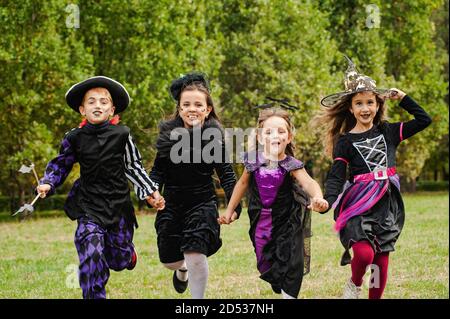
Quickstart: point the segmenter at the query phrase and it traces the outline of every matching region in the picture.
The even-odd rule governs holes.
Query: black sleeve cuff
[[[410,106],[417,105],[417,104],[414,99],[412,99],[409,95],[405,95],[401,101],[400,101],[399,105],[407,110]]]

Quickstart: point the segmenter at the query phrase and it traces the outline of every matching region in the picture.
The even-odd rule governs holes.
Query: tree
[[[278,98],[289,98],[292,103],[299,106],[300,110],[292,113],[293,121],[297,128],[295,139],[297,146],[297,155],[305,161],[314,160],[320,152],[320,147],[314,145],[315,141],[308,127],[308,120],[319,107],[320,97],[325,95],[330,88],[337,88],[330,71],[330,64],[335,56],[336,46],[326,29],[328,25],[327,15],[311,2],[285,1],[281,2],[261,1],[226,1],[221,11],[229,13],[220,17],[221,33],[225,36],[223,52],[225,58],[222,64],[219,75],[223,90],[221,96],[225,120],[227,125],[241,128],[254,127],[258,112],[253,106],[264,103],[267,96]]]
[[[415,191],[415,181],[423,168],[425,162],[436,148],[441,137],[448,132],[448,107],[445,102],[448,87],[448,83],[444,77],[444,68],[448,56],[443,55],[436,45],[435,40],[436,30],[434,24],[429,18],[435,10],[443,5],[444,1],[414,1],[408,2],[394,1],[396,2],[383,4],[383,10],[386,14],[385,23],[391,27],[382,29],[388,49],[386,72],[392,76],[395,85],[411,95],[426,109],[433,119],[432,125],[424,131],[401,144],[398,151],[399,170],[400,174],[406,177],[407,189]],[[392,108],[390,114],[394,120],[408,120],[410,116],[398,108]],[[401,16],[397,12],[402,12]]]
[[[19,178],[17,171],[24,160],[33,161],[38,169],[42,169],[49,158],[54,155],[68,121],[79,117],[64,104],[64,94],[68,83],[72,83],[79,75],[90,71],[92,59],[66,27],[64,5],[59,1],[37,2],[33,1],[20,1],[22,2],[3,4],[0,8],[0,72],[3,76],[0,91],[0,120],[1,124],[0,137],[2,141],[0,148],[0,165],[4,168],[0,173],[0,192],[14,198],[19,194],[23,202],[27,185],[31,185],[32,177],[25,182]]]

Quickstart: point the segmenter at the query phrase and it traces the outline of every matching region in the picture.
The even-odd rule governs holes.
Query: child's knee
[[[178,261],[170,263],[163,263],[163,266],[171,270],[177,270],[183,267],[185,267],[185,261],[183,260],[179,260],[181,261]]]
[[[362,241],[355,243],[352,247],[354,257],[352,258],[356,258],[360,263],[370,264],[372,263],[374,259],[375,253],[370,243],[366,241]]]

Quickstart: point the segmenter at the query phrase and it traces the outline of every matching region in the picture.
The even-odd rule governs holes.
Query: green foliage
[[[64,7],[60,1],[23,1],[15,3],[11,2],[0,7],[0,74],[2,74],[2,84],[0,88],[0,121],[2,126],[0,132],[0,165],[4,168],[0,173],[0,192],[12,196],[23,193],[24,189],[17,177],[17,170],[25,159],[35,162],[37,168],[42,168],[57,149],[57,139],[49,134],[56,134],[59,140],[69,124],[79,117],[65,105],[63,97],[67,86],[81,75],[85,76],[89,72],[92,60],[83,48],[82,44],[72,36],[68,35],[64,23]]]
[[[308,127],[308,120],[318,108],[320,98],[332,89],[338,89],[330,71],[330,64],[336,54],[337,47],[326,30],[329,24],[327,14],[310,2],[288,1],[252,1],[244,3],[240,1],[227,1],[223,6],[222,11],[231,13],[221,17],[221,30],[225,37],[224,51],[225,59],[222,64],[219,78],[223,88],[221,99],[226,125],[245,128],[254,127],[258,113],[253,107],[264,102],[266,96],[279,98],[286,97],[300,107],[300,111],[293,113],[293,122],[297,129],[295,139],[297,146],[296,155],[305,160],[310,160],[321,153],[320,147],[313,138]]]
[[[449,181],[418,181],[416,186],[416,190],[419,191],[430,191],[428,192],[435,191],[448,191],[449,189]]]
[[[448,57],[438,50],[435,41],[435,27],[432,21],[425,17],[430,17],[434,11],[444,5],[444,1],[429,1],[405,2],[397,1],[387,4],[383,10],[386,11],[386,23],[390,28],[383,28],[384,39],[388,49],[388,58],[385,71],[392,76],[393,86],[400,88],[410,95],[429,112],[433,120],[432,125],[424,131],[402,144],[399,149],[399,172],[410,180],[415,180],[419,175],[425,162],[436,148],[441,136],[448,131],[448,106],[445,102],[445,98],[448,88],[448,81],[444,77],[444,67]],[[405,121],[412,117],[403,110],[395,106],[390,110],[390,116],[395,120]],[[398,9],[404,14],[400,15],[395,13]]]
[[[427,158],[443,158],[435,154],[442,136],[448,131],[447,101],[448,71],[448,12],[448,1],[434,0],[407,2],[391,2],[373,1],[370,5],[360,0],[343,2],[324,0],[316,2],[287,0],[283,1],[252,0],[246,1],[146,1],[128,0],[94,1],[82,0],[77,2],[80,20],[79,28],[68,25],[74,4],[61,0],[39,2],[30,0],[16,2],[0,1],[0,72],[2,79],[0,90],[0,164],[4,168],[0,173],[0,194],[25,197],[33,184],[32,176],[17,176],[17,170],[24,160],[33,161],[42,176],[45,163],[55,155],[64,133],[77,125],[81,116],[66,106],[63,95],[71,85],[93,75],[107,75],[123,83],[130,92],[132,103],[122,116],[122,123],[129,126],[143,156],[145,167],[150,168],[154,156],[158,122],[173,112],[176,106],[168,91],[171,80],[192,70],[199,70],[209,74],[212,86],[212,95],[225,127],[254,127],[257,113],[252,107],[263,102],[266,96],[287,97],[301,110],[292,114],[296,130],[297,156],[308,163],[318,176],[328,169],[329,161],[323,157],[321,144],[308,122],[318,109],[321,97],[342,89],[344,63],[342,52],[351,56],[362,72],[376,78],[380,87],[397,87],[407,92],[430,112],[434,121],[431,127],[404,143],[399,152],[398,165],[402,174],[413,180],[419,175]],[[389,105],[389,115],[392,121],[409,120],[411,115],[393,105]],[[64,188],[77,178],[76,166]]]

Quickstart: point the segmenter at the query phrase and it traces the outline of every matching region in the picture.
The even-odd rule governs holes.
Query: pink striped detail
[[[400,141],[403,141],[403,122],[401,122],[400,127]]]
[[[333,160],[340,160],[344,162],[348,165],[349,163],[349,161],[344,158],[338,157]]]
[[[377,184],[373,185],[369,191],[359,200],[346,209],[342,209],[345,205],[351,192],[349,192],[342,202],[341,208],[338,217],[334,226],[335,231],[339,232],[345,225],[349,219],[366,211],[378,202],[380,198],[384,195],[387,190],[388,186],[388,182],[385,182],[381,190],[380,191]],[[368,201],[374,194],[376,197]],[[375,195],[378,189],[379,193]]]

